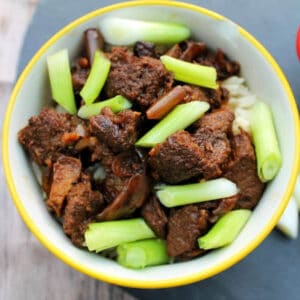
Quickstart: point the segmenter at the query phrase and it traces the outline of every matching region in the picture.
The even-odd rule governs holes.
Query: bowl
[[[245,30],[225,17],[203,8],[185,3],[169,1],[132,1],[109,6],[89,13],[66,26],[45,43],[30,61],[19,78],[12,93],[6,113],[3,131],[3,160],[6,179],[13,200],[21,216],[34,235],[56,256],[75,269],[97,279],[123,286],[139,288],[163,288],[183,285],[208,278],[232,266],[254,250],[268,235],[276,224],[284,210],[292,193],[298,171],[299,159],[299,128],[297,107],[287,80],[276,62],[264,47],[251,35]],[[48,212],[42,198],[42,192],[33,175],[29,160],[17,139],[17,132],[27,124],[29,117],[40,112],[41,108],[50,102],[50,92],[45,57],[67,46],[72,60],[79,51],[82,32],[89,27],[97,26],[100,19],[107,16],[116,16],[136,19],[172,21],[186,24],[192,31],[193,38],[204,41],[212,48],[220,47],[232,58],[242,63],[241,74],[246,80],[250,90],[271,106],[283,158],[282,168],[275,179],[269,183],[251,218],[235,241],[227,247],[213,251],[202,257],[190,261],[148,268],[137,271],[124,268],[113,261],[92,253],[76,248],[64,234],[61,227]]]

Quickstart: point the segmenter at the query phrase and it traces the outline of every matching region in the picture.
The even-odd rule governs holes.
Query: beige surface
[[[43,247],[29,231],[19,216],[9,196],[3,174],[2,165],[0,165],[0,300],[28,300],[59,299],[69,300],[73,299],[130,300],[134,299],[119,288],[94,280],[73,270],[58,260]],[[39,0],[0,0],[0,116],[0,132],[2,128],[2,123],[4,111],[13,85],[18,56],[26,28]]]

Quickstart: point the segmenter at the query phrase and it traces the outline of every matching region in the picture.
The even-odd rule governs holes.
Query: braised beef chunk
[[[89,180],[82,180],[82,181],[74,185],[69,192],[67,198],[67,203],[65,209],[63,221],[63,227],[64,231],[71,239],[73,244],[82,248],[84,240],[84,232],[88,223],[93,217],[103,209],[104,205],[103,197],[99,191],[93,191]]]
[[[131,176],[127,183],[122,190],[117,196],[96,218],[99,221],[115,220],[124,217],[129,217],[132,213],[143,205],[146,200],[149,193],[149,185],[147,176],[144,174],[138,174]]]
[[[117,155],[106,158],[104,162],[101,163],[105,166],[106,176],[103,188],[103,193],[107,202],[112,202],[122,191],[127,185],[130,178],[136,174],[145,174],[145,168],[143,163],[140,159],[136,152],[132,151],[124,152]]]
[[[233,196],[221,199],[220,201],[215,201],[218,202],[218,206],[212,211],[212,215],[216,217],[221,216],[226,213],[234,209],[236,205],[239,198],[239,195],[235,195]]]
[[[170,48],[166,53],[166,55],[171,56],[171,57],[179,59],[182,54],[182,50],[179,44],[176,44]]]
[[[236,208],[240,208],[251,209],[255,207],[263,192],[264,188],[264,184],[260,180],[257,174],[257,168],[256,163],[255,152],[249,136],[246,132],[243,132],[238,135],[234,136],[232,141],[233,153],[233,159],[228,165],[227,170],[223,176],[236,183],[240,191],[240,196],[238,202],[237,200]]]
[[[202,53],[206,53],[206,46],[204,43],[192,41],[186,40],[188,41],[184,41],[179,44],[175,44],[172,48],[170,48],[166,54],[166,55],[179,59],[190,62],[193,62],[195,58],[199,56]]]
[[[130,50],[124,47],[114,47],[111,53],[108,54],[111,61],[111,69],[106,84],[106,92],[109,97],[112,97],[117,95],[121,95],[132,101],[137,103],[142,108],[147,108],[158,98],[171,89],[173,78],[172,74],[167,71],[159,59],[145,56],[139,57],[134,56]]]
[[[221,49],[217,49],[216,53],[210,50],[205,51],[200,53],[196,59],[194,60],[198,63],[202,65],[215,67],[217,71],[217,74],[218,80],[224,80],[229,77],[234,75],[238,75],[240,70],[240,65],[238,62],[229,60],[225,55]]]
[[[155,233],[157,236],[164,239],[166,236],[166,226],[168,222],[168,219],[163,208],[158,200],[155,195],[152,195],[148,201],[146,202],[142,208],[141,213],[142,216],[146,222]]]
[[[176,210],[170,217],[168,223],[167,246],[167,251],[169,256],[174,257],[179,256],[194,250],[194,249],[198,248],[196,242],[197,242],[197,238],[204,234],[208,229],[208,219],[209,215],[207,211],[203,209],[199,209],[196,205],[188,205]]]
[[[210,179],[215,178],[221,176],[222,171],[228,160],[230,155],[231,151],[230,143],[225,132],[219,131],[214,131],[207,128],[199,128],[193,136],[195,141],[200,148],[201,166],[203,177],[206,179]]]
[[[162,181],[169,183],[177,183],[200,175],[202,171],[201,164],[201,151],[198,145],[194,141],[191,135],[185,131],[178,131],[172,135],[164,142],[155,146],[149,153],[149,163],[152,168],[159,176]]]
[[[232,123],[234,119],[234,115],[233,111],[227,108],[221,108],[215,110],[210,113],[208,113],[201,117],[194,125],[195,127],[199,127],[214,131],[220,131],[226,133],[231,133]]]
[[[138,133],[138,129],[140,118],[141,113],[130,110],[126,110],[122,111],[117,114],[113,113],[110,108],[106,107],[105,106],[99,115],[90,118],[90,128],[91,132],[99,138],[100,142],[102,142],[109,146],[115,153],[128,150],[132,148],[137,139]]]
[[[75,148],[76,151],[85,156],[85,160],[87,157],[89,152],[89,160],[92,162],[96,162],[101,161],[102,166],[111,166],[111,162],[113,157],[113,154],[111,150],[103,143],[99,142],[99,141],[96,137],[92,136],[88,136],[81,139],[76,143]]]
[[[220,106],[228,101],[229,94],[228,92],[225,88],[221,87],[217,88],[219,89],[212,89],[206,88],[187,85],[184,86],[186,93],[186,95],[184,99],[184,102],[189,102],[197,100],[200,101],[204,101],[210,104],[211,109],[222,107]]]
[[[53,178],[52,168],[50,168],[44,167],[42,170],[42,178],[41,184],[42,188],[48,197],[50,193],[51,189],[52,182]]]
[[[146,56],[156,58],[157,56],[155,49],[155,44],[148,42],[143,41],[139,41],[135,43],[133,50],[135,55],[139,57]]]
[[[88,77],[90,70],[88,59],[84,57],[81,57],[77,59],[72,66],[72,70],[71,71],[72,75],[72,79],[73,89],[76,91],[80,91],[84,85]]]
[[[52,162],[59,153],[71,154],[73,150],[71,148],[72,142],[66,138],[66,133],[72,133],[76,131],[76,127],[83,122],[78,119],[78,118],[68,114],[59,113],[54,110],[46,107],[39,115],[31,117],[29,120],[29,124],[20,131],[18,135],[18,139],[34,160],[40,165],[46,165],[51,166]],[[79,138],[79,137],[76,133],[73,135]]]
[[[191,41],[186,41],[182,43],[180,44],[182,44],[181,48],[183,49],[182,53],[179,58],[182,60],[190,62],[193,62],[195,58],[205,51],[206,49],[206,45],[203,43]]]
[[[47,206],[52,210],[53,210],[58,217],[62,216],[62,212],[66,197],[72,186],[74,184],[78,181],[81,171],[81,160],[72,157],[61,155],[53,165],[52,174],[53,172],[52,182],[48,200],[47,201]]]
[[[178,260],[180,261],[184,261],[189,260],[202,255],[206,253],[208,251],[203,249],[197,248],[199,249],[194,249],[190,251],[186,252],[179,256],[178,255]]]
[[[117,219],[130,216],[133,212],[142,206],[146,200],[150,190],[149,181],[145,173],[145,168],[143,163],[140,159],[136,152],[132,151],[133,152],[124,152],[113,157],[111,167],[106,166],[106,177],[102,188],[105,200],[110,204],[96,217],[100,221]]]

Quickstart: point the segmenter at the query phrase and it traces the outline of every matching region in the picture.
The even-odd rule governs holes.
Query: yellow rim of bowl
[[[228,19],[207,9],[186,3],[165,0],[157,1],[145,1],[141,0],[121,3],[109,6],[96,10],[77,19],[65,27],[49,39],[38,51],[30,61],[20,76],[14,88],[10,98],[5,116],[3,131],[3,161],[4,171],[11,196],[21,216],[26,224],[35,236],[39,239],[41,243],[60,259],[75,269],[92,277],[114,284],[128,287],[143,288],[158,288],[171,287],[188,284],[208,278],[227,269],[242,259],[259,245],[267,236],[276,224],[285,208],[292,193],[298,173],[300,144],[296,142],[294,153],[294,166],[290,176],[290,180],[282,201],[277,210],[272,217],[269,223],[256,238],[249,242],[248,246],[236,255],[225,261],[204,272],[200,270],[194,274],[178,278],[156,281],[136,280],[128,279],[116,276],[111,276],[101,272],[97,272],[86,267],[74,261],[54,245],[40,232],[22,204],[22,202],[16,189],[9,161],[9,127],[12,113],[17,96],[26,78],[42,54],[54,43],[60,38],[75,27],[82,23],[102,14],[115,10],[131,7],[147,5],[161,5],[186,9],[200,13],[219,20],[226,20]],[[280,80],[288,96],[293,115],[293,120],[295,128],[295,140],[299,142],[300,138],[299,123],[297,106],[290,87],[283,73],[278,65],[269,53],[255,38],[242,28],[238,26],[240,33],[260,52],[273,68]]]

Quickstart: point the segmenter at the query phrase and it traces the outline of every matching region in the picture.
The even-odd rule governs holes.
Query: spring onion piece
[[[244,209],[240,209],[238,210],[234,210],[227,213],[220,218],[209,231],[205,235],[198,238],[198,242],[199,248],[207,250],[209,249],[213,249],[225,246],[233,242],[236,238],[248,220],[251,215],[251,211]]]
[[[78,112],[78,115],[80,118],[87,119],[92,116],[97,115],[99,114],[104,107],[108,107],[115,113],[117,113],[123,110],[131,108],[132,104],[130,101],[129,101],[124,97],[120,95],[119,95],[107,100],[95,103],[89,105],[85,105],[80,108]]]
[[[165,185],[156,186],[156,194],[162,204],[167,207],[172,207],[207,201],[211,200],[215,200],[235,195],[239,192],[236,184],[225,178],[219,178],[217,179],[209,180],[204,182],[184,185],[175,185],[171,186]]]
[[[134,242],[122,244],[117,247],[117,251],[118,257],[117,259],[118,263],[125,267],[135,269],[141,269],[147,266],[159,265],[167,263],[171,260],[170,259],[167,254],[166,246],[166,242],[164,240],[156,239],[149,239],[145,240],[137,241]]]
[[[298,175],[296,182],[296,184],[294,190],[293,196],[295,199],[298,206],[298,210],[300,211],[300,175]]]
[[[172,57],[170,56],[164,55],[159,58],[167,70],[172,72],[176,80],[195,85],[201,86],[213,89],[217,89],[218,85],[216,81],[217,79],[217,73],[214,67],[205,66],[184,61]]]
[[[136,146],[145,147],[152,147],[159,143],[164,142],[166,138],[176,132],[176,131],[184,129],[193,123],[201,117],[209,108],[209,104],[205,102],[199,101],[193,101],[188,103],[179,105],[177,106],[149,131],[135,143]]]
[[[120,244],[144,239],[154,238],[155,234],[145,222],[142,218],[137,218],[133,219],[130,219],[113,221],[109,221],[89,224],[87,229],[85,232],[85,241],[89,251],[95,251],[97,252],[117,246]]]
[[[267,104],[262,102],[257,102],[254,106],[251,112],[251,121],[250,121],[253,138],[257,160],[258,175],[262,182],[266,182],[274,178],[278,172],[281,166],[282,161],[281,154],[279,148],[275,130],[272,118],[272,114],[271,110]]]
[[[288,237],[294,239],[298,238],[298,223],[299,225],[298,207],[295,198],[292,196],[285,210],[278,223],[277,224],[277,228],[282,232]]]
[[[48,72],[49,74],[52,96],[53,99],[59,104],[68,112],[71,114],[76,114],[77,110],[73,91],[71,74],[68,53],[68,49],[63,49],[56,53],[47,57]]]
[[[115,45],[131,45],[138,41],[145,41],[154,43],[159,44],[173,44],[178,43],[186,39],[190,36],[190,29],[184,25],[168,22],[153,22],[136,20],[119,18],[115,17],[109,17],[100,21],[99,25],[105,41],[110,44]]]
[[[86,104],[90,104],[93,103],[100,93],[108,76],[111,64],[109,59],[106,58],[104,54],[101,51],[97,50],[95,52],[94,59],[90,73],[85,84],[80,92],[81,97],[83,98]]]

